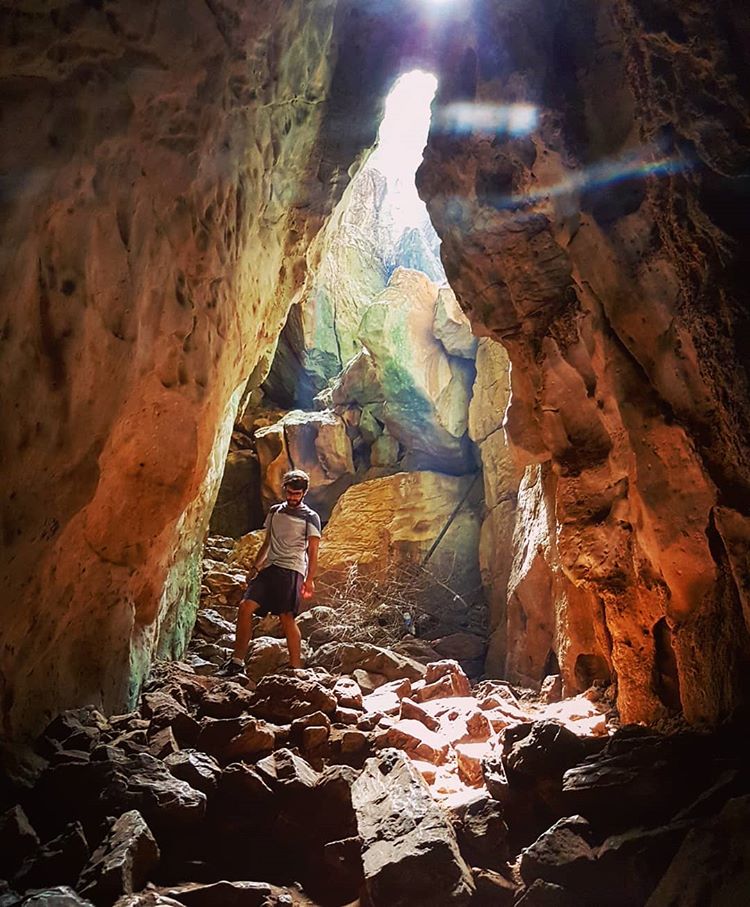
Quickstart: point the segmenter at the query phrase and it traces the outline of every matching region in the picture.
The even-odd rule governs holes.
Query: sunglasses
[[[302,484],[293,483],[289,483],[284,486],[284,490],[291,491],[306,491],[306,486]]]

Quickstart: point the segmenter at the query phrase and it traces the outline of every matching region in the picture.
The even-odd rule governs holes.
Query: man
[[[252,633],[252,619],[254,614],[261,616],[271,613],[278,615],[287,643],[291,668],[301,668],[301,635],[295,619],[300,607],[300,599],[310,598],[314,592],[314,583],[321,532],[320,517],[302,501],[309,487],[309,477],[304,471],[295,469],[285,473],[282,483],[286,502],[271,507],[265,521],[266,537],[247,576],[248,586],[239,607],[233,656],[216,672],[218,676],[231,676],[244,671],[244,663]]]

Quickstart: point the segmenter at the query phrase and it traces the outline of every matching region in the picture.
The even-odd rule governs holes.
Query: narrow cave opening
[[[320,516],[324,529],[315,605],[332,609],[350,637],[458,659],[471,677],[483,674],[489,623],[486,583],[480,563],[480,532],[485,510],[480,448],[485,435],[471,435],[470,408],[481,408],[482,378],[498,366],[487,354],[478,362],[479,344],[447,280],[440,259],[440,242],[414,183],[427,138],[438,79],[424,70],[411,70],[396,79],[387,98],[376,144],[308,253],[308,276],[290,310],[270,365],[252,376],[235,424],[224,477],[210,524],[209,566],[222,545],[242,550],[260,537],[267,512],[282,497],[281,478],[289,468],[304,469],[312,481],[305,500]],[[322,630],[304,646],[330,638],[330,631]],[[366,528],[353,515],[363,510],[370,515]]]

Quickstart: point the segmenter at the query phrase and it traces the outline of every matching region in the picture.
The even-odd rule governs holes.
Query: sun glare
[[[437,81],[434,75],[417,70],[399,77],[386,101],[385,113],[379,132],[378,145],[368,161],[368,166],[378,170],[387,180],[394,218],[401,227],[413,226],[423,221],[426,215],[425,206],[418,196],[415,185],[414,176],[421,161],[430,123],[430,106],[437,88]]]

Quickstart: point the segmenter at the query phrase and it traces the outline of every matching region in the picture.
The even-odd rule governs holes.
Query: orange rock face
[[[747,264],[740,252],[747,233],[736,199],[748,152],[738,137],[748,124],[747,106],[732,72],[731,34],[739,34],[739,18],[720,33],[707,4],[697,1],[672,8],[669,24],[641,2],[585,4],[574,12],[540,3],[477,4],[475,33],[449,44],[442,55],[438,109],[418,183],[442,242],[446,272],[476,331],[504,344],[511,360],[511,398],[505,425],[517,462],[528,469],[521,487],[508,592],[506,662],[509,678],[538,682],[558,668],[571,693],[595,679],[615,678],[624,720],[650,720],[677,707],[692,721],[717,721],[742,699],[742,668],[750,654],[747,614],[747,568],[738,567],[747,551],[750,474],[747,383],[741,344]],[[480,102],[486,119],[472,121]]]
[[[155,6],[61,4],[50,12],[25,3],[3,14],[0,103],[3,129],[0,318],[3,357],[1,402],[6,421],[0,445],[3,466],[2,651],[0,658],[0,708],[5,738],[33,731],[58,709],[91,701],[112,712],[129,704],[153,656],[175,656],[186,644],[197,602],[199,552],[240,395],[250,375],[259,384],[290,305],[303,280],[307,247],[349,180],[349,168],[362,147],[375,141],[378,111],[391,79],[384,59],[397,66],[399,43],[388,23],[337,11],[334,3],[168,3]],[[379,37],[362,50],[351,31],[360,27]]]

